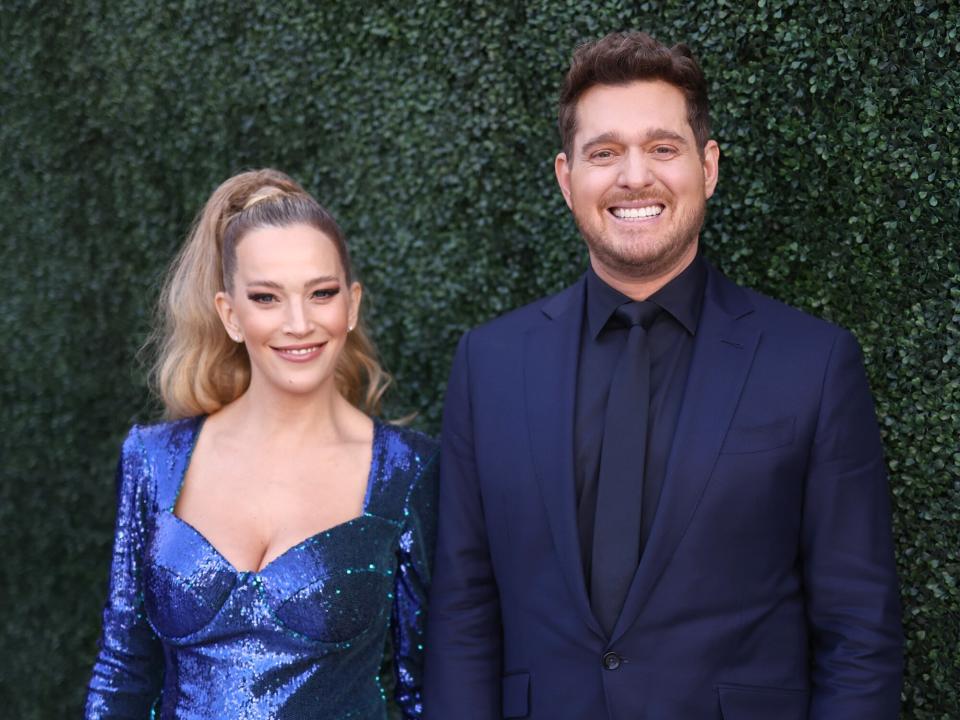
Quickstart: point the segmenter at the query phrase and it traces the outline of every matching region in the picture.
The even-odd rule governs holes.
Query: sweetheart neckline
[[[172,504],[167,509],[168,514],[180,524],[190,530],[227,565],[232,572],[239,577],[246,576],[261,576],[276,562],[324,534],[342,527],[351,525],[369,515],[368,511],[377,469],[377,448],[382,436],[382,424],[373,417],[373,434],[371,442],[371,459],[367,477],[363,503],[359,514],[353,517],[317,531],[288,547],[272,558],[257,570],[241,570],[202,532],[193,525],[176,514],[175,508],[184,484],[194,450],[207,416],[202,416],[197,424],[190,442],[190,447],[180,472]]]
[[[238,577],[262,577],[276,564],[286,557],[317,540],[328,533],[351,526],[367,517],[378,517],[363,510],[361,514],[316,532],[292,545],[273,558],[258,570],[241,570],[228,558],[201,532],[195,527],[172,512],[167,513],[179,525],[190,531],[225,564],[228,570]]]

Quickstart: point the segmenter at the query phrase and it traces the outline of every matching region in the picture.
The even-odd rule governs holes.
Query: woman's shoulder
[[[378,422],[379,432],[382,438],[382,442],[389,455],[395,456],[397,460],[405,460],[416,466],[423,466],[433,461],[439,452],[439,444],[436,439],[420,431],[394,424],[382,422]]]
[[[156,502],[167,502],[175,493],[178,486],[178,478],[189,459],[195,438],[202,421],[202,416],[147,424],[134,424],[129,430],[123,442],[117,470],[117,489],[119,502],[125,505],[132,503],[143,508],[156,507]]]
[[[177,419],[144,424],[134,424],[128,432],[123,444],[124,454],[138,453],[148,456],[154,456],[162,454],[173,454],[190,453],[205,416],[192,416]]]
[[[436,491],[439,445],[437,441],[425,433],[392,424],[377,422],[374,443],[374,472],[372,478],[371,496],[372,504],[388,515],[402,514],[412,504],[422,504],[418,498],[434,495]]]
[[[121,450],[121,461],[128,468],[141,468],[140,472],[146,472],[149,468],[171,467],[190,455],[205,416],[196,416],[145,424],[134,424],[128,431]]]

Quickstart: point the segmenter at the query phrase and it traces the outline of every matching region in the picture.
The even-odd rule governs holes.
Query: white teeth
[[[311,347],[310,348],[294,349],[288,349],[282,350],[282,352],[290,354],[303,356],[308,354],[312,352],[315,348]]]
[[[623,219],[632,219],[658,216],[663,210],[662,206],[658,205],[636,208],[623,208],[619,207],[612,209],[612,213],[615,217]]]

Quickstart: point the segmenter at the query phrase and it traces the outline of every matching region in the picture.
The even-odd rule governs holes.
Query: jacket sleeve
[[[138,429],[133,427],[125,440],[117,472],[117,512],[108,597],[103,612],[103,623],[99,652],[88,688],[84,717],[88,720],[103,718],[147,718],[159,694],[162,681],[163,661],[161,644],[149,625],[144,614],[141,571],[143,556],[146,498],[144,494],[147,483],[144,452]]]
[[[812,692],[809,716],[812,720],[838,720],[869,717],[873,720],[896,720],[899,714],[902,673],[902,636],[898,586],[894,561],[889,494],[881,442],[869,388],[856,341],[845,330],[834,343],[823,382],[819,415],[807,472],[802,529],[804,576],[808,618],[812,634]]]
[[[502,638],[499,596],[491,561],[475,454],[470,395],[469,332],[461,340],[454,360],[446,400],[441,441],[440,482],[438,509],[438,535],[434,578],[430,598],[425,683],[425,717],[434,720],[491,720],[501,717],[501,654]]]
[[[423,716],[422,688],[424,648],[425,644],[427,595],[430,583],[436,532],[436,500],[439,457],[435,452],[426,461],[411,486],[404,507],[405,518],[399,541],[399,560],[394,593],[392,618],[394,665],[396,677],[395,698],[405,720],[416,720]]]

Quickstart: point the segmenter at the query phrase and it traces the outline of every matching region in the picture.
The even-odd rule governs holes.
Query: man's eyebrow
[[[586,141],[582,146],[581,150],[586,151],[598,145],[610,143],[614,143],[623,144],[623,138],[619,133],[611,132],[605,132]]]
[[[280,290],[284,289],[281,284],[270,280],[254,280],[245,284],[249,287],[253,286],[270,288]],[[304,283],[304,287],[310,287],[322,283],[338,281],[338,277],[334,275],[324,275],[313,278]]]
[[[688,144],[687,140],[684,136],[666,128],[657,128],[648,132],[645,137],[645,141],[648,142],[658,140],[669,140],[684,145]]]
[[[640,138],[641,143],[646,143],[661,140],[669,140],[686,146],[688,143],[686,138],[672,130],[665,128],[653,128],[644,133]],[[610,131],[602,133],[586,141],[581,148],[582,151],[587,151],[598,145],[610,143],[625,144],[625,138],[619,133]]]

